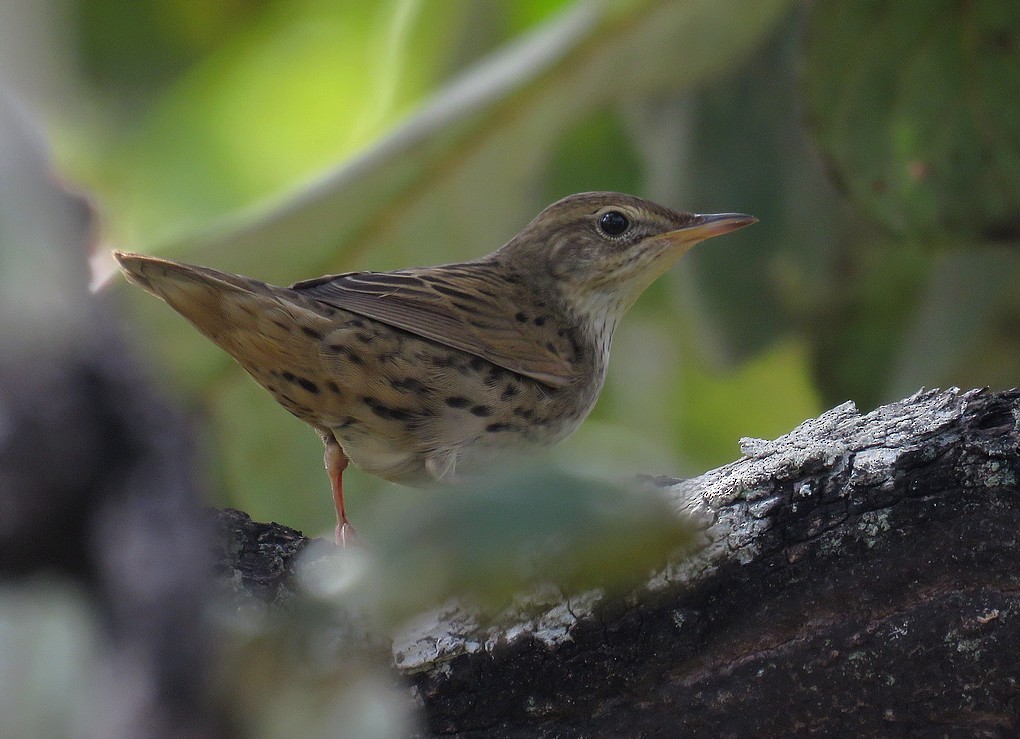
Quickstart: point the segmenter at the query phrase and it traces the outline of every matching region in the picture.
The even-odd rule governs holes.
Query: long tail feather
[[[209,338],[248,367],[257,364],[258,353],[270,345],[281,348],[303,340],[288,329],[300,315],[304,323],[315,323],[325,319],[288,300],[288,290],[253,279],[216,270],[138,254],[114,252],[128,279],[167,303]],[[293,352],[308,348],[299,343],[292,347]]]

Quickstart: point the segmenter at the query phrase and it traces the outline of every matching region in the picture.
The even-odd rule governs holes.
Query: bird
[[[344,502],[343,473],[349,464],[391,482],[418,487],[464,479],[519,451],[555,444],[571,434],[590,413],[604,385],[613,335],[621,318],[646,288],[696,243],[756,223],[756,217],[738,213],[698,214],[676,211],[640,197],[610,192],[572,194],[548,206],[511,239],[491,254],[463,262],[379,272],[362,271],[317,277],[282,287],[223,271],[130,252],[113,252],[126,278],[167,303],[240,364],[285,409],[314,428],[320,435],[337,518],[333,540],[344,547],[353,533]]]

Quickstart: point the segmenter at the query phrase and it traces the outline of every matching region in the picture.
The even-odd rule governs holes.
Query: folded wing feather
[[[555,388],[561,387],[571,382],[574,348],[567,338],[549,329],[548,324],[536,325],[532,316],[523,316],[510,285],[497,286],[493,278],[469,263],[382,273],[358,272],[322,277],[296,283],[290,287],[311,298],[477,356],[497,365]]]

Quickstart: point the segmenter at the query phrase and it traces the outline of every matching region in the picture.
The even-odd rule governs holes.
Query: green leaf
[[[438,490],[381,506],[364,528],[371,533],[370,555],[375,568],[364,587],[389,618],[398,619],[437,604],[452,596],[467,596],[492,609],[507,607],[514,596],[548,582],[571,594],[598,587],[606,590],[633,588],[675,556],[677,549],[692,550],[696,543],[696,526],[676,512],[660,488],[632,481],[628,484],[612,484],[565,474],[536,460],[527,460],[527,471],[508,471],[465,482],[457,488]]]

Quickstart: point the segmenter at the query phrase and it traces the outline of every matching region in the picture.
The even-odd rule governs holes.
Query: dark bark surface
[[[1020,707],[1020,567],[1020,390],[1001,392],[925,392],[862,416],[849,403],[807,422],[777,441],[743,440],[744,458],[690,481],[656,481],[705,527],[704,547],[691,559],[668,565],[646,585],[622,599],[593,592],[529,607],[517,622],[485,627],[457,606],[434,614],[395,639],[394,658],[422,701],[427,730],[434,735],[489,736],[697,735],[740,736],[819,732],[887,735],[1014,736]],[[232,533],[234,544],[223,552],[248,552],[242,580],[263,596],[268,580],[284,589],[287,556],[266,545],[274,530],[249,521]],[[236,539],[251,535],[262,543],[252,549]],[[291,553],[296,541],[290,533],[280,540]],[[239,565],[228,558],[221,564],[228,572]]]

